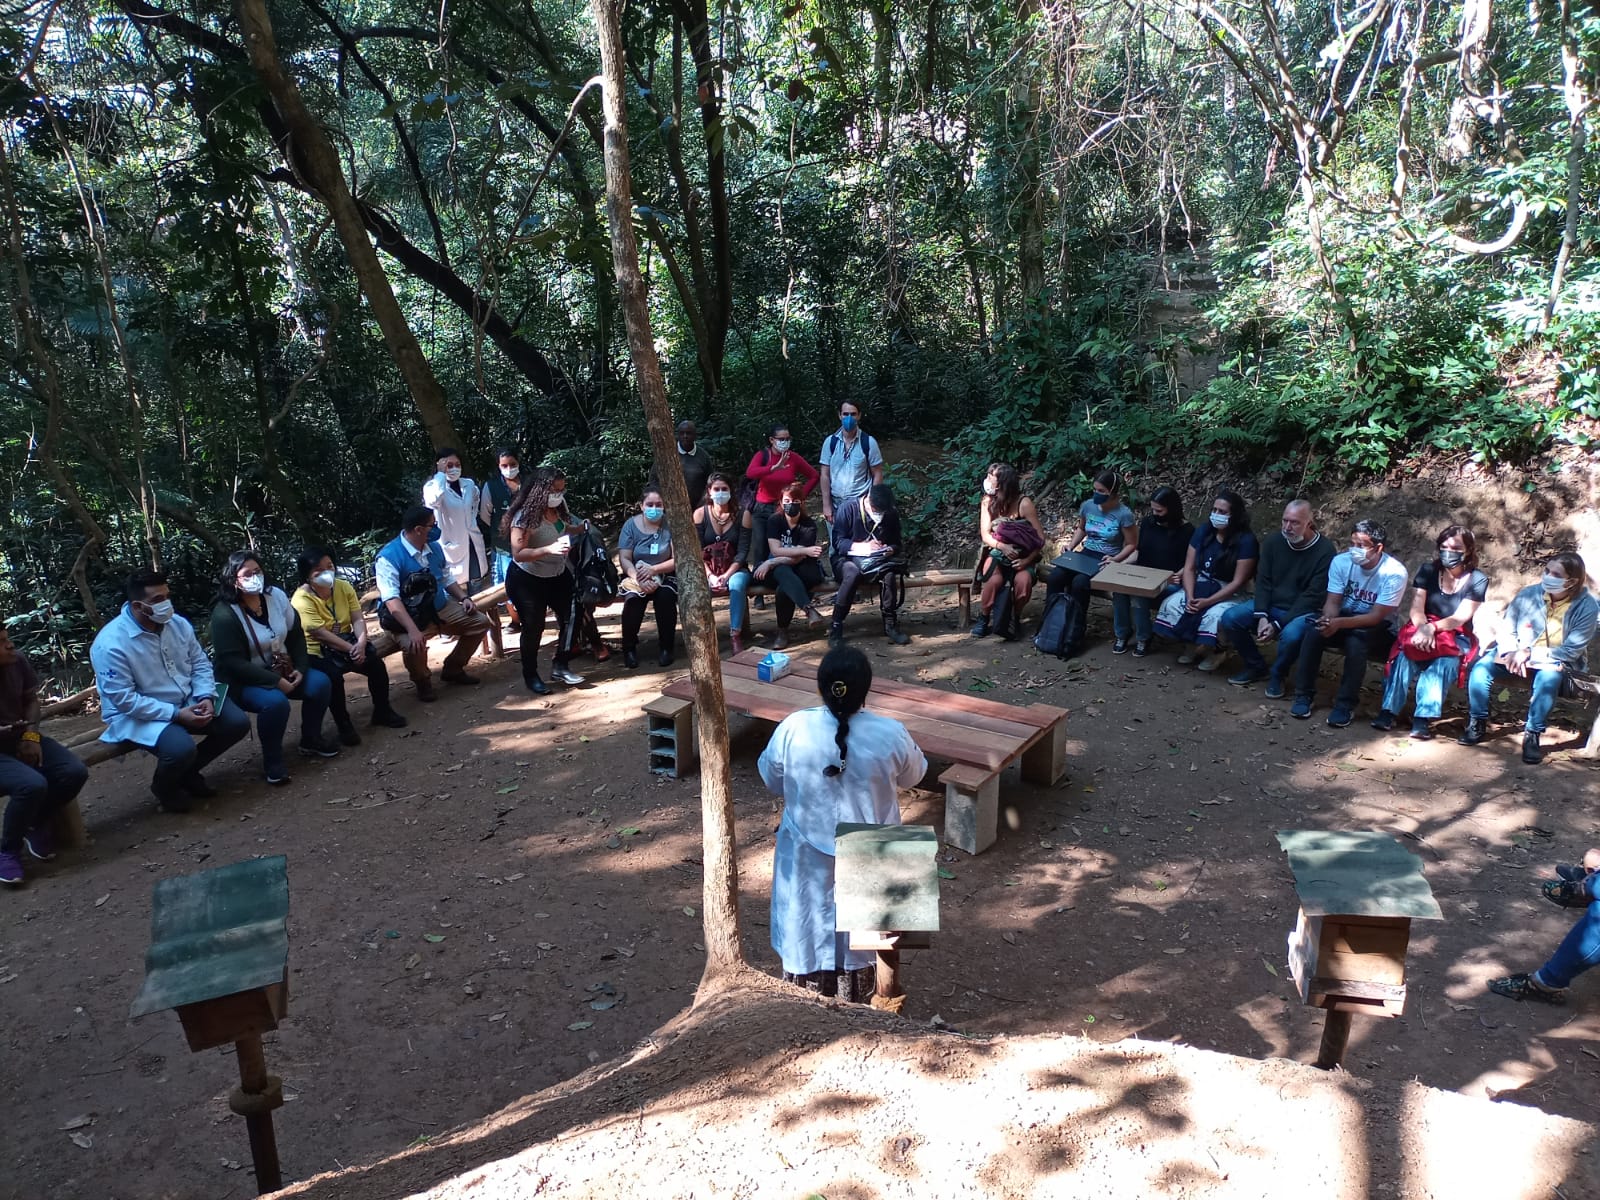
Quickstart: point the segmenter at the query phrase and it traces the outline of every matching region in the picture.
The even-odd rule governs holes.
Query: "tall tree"
[[[739,933],[737,864],[726,707],[719,659],[717,634],[691,502],[682,473],[677,468],[676,434],[656,352],[633,224],[632,188],[624,76],[625,54],[620,21],[620,0],[592,0],[591,8],[599,36],[603,81],[606,206],[611,233],[613,262],[630,349],[656,461],[673,467],[658,473],[680,569],[678,575],[699,727],[704,851],[703,918],[707,960],[701,985],[713,988],[743,965]]]

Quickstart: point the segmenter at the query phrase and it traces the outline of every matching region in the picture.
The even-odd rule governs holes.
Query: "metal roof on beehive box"
[[[938,837],[932,826],[839,823],[836,828],[835,898],[837,930],[843,931],[938,931],[939,922],[937,861]]]
[[[153,894],[151,945],[147,952],[145,981],[130,1011],[131,1018],[283,982],[286,972],[288,893],[286,858],[281,855],[255,859],[157,882]]]
[[[1279,831],[1276,837],[1289,859],[1302,909],[1309,915],[1342,915],[1440,920],[1444,917],[1422,872],[1420,859],[1406,850],[1392,835],[1378,831]]]

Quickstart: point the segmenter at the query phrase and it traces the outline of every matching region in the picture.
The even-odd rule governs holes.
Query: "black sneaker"
[[[1389,732],[1393,730],[1396,719],[1396,714],[1386,709],[1382,709],[1370,723],[1370,727],[1381,732]]]
[[[1120,655],[1126,653],[1129,649],[1129,640],[1125,638],[1115,638],[1111,649],[1113,654]]]
[[[1457,739],[1458,744],[1472,746],[1480,744],[1485,740],[1487,732],[1487,718],[1469,717],[1462,734]]]
[[[627,669],[637,669],[639,662],[635,649],[631,648],[624,648],[623,653],[624,667]]]
[[[340,747],[335,743],[319,737],[315,739],[302,739],[299,745],[299,751],[303,756],[327,758],[337,757],[340,753]]]
[[[1524,763],[1532,765],[1540,764],[1545,756],[1541,746],[1539,733],[1529,731],[1523,734],[1521,758]]]
[[[1532,973],[1522,973],[1491,981],[1488,986],[1491,992],[1516,1000],[1533,1000],[1554,1005],[1564,1004],[1567,996],[1567,989],[1552,989],[1538,983]]]
[[[215,797],[218,793],[205,779],[199,771],[191,771],[183,779],[180,786],[191,796],[196,798],[207,799]]]
[[[375,726],[381,726],[391,728],[405,728],[408,723],[406,718],[391,708],[381,711],[374,711],[370,723]]]
[[[1587,909],[1592,901],[1583,878],[1546,881],[1541,884],[1541,895],[1551,903],[1559,907],[1574,909]]]
[[[1137,658],[1144,658],[1148,653],[1148,643],[1144,641],[1135,641],[1132,650],[1132,655]]]

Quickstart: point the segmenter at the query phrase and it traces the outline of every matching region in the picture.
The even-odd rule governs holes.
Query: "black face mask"
[[[782,510],[785,515],[792,517],[797,516],[800,512],[800,505],[797,503],[786,503],[782,506]]]

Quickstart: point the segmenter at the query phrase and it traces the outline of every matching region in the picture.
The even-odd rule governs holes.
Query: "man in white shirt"
[[[1385,552],[1387,530],[1375,521],[1363,520],[1355,524],[1346,551],[1335,556],[1330,562],[1326,598],[1320,615],[1301,641],[1296,672],[1296,696],[1289,715],[1306,720],[1311,714],[1323,649],[1330,645],[1342,650],[1345,659],[1341,682],[1326,724],[1339,729],[1351,724],[1369,659],[1386,660],[1395,635],[1391,620],[1405,594],[1409,575],[1403,564]]]
[[[876,439],[860,429],[861,408],[853,402],[845,401],[839,407],[840,428],[824,441],[818,460],[823,517],[831,525],[836,510],[866,494],[872,485],[882,482],[884,473],[883,458]]]

